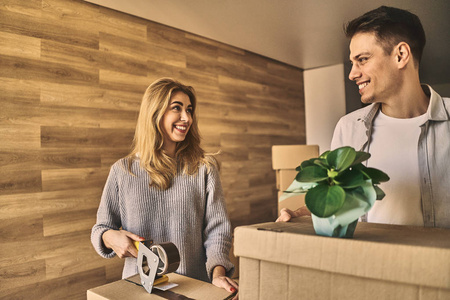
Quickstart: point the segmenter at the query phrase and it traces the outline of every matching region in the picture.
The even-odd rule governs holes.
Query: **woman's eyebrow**
[[[179,101],[175,101],[173,102],[169,105],[177,104],[181,106],[183,106],[185,105],[181,102]],[[193,106],[194,105],[190,104],[186,107],[191,107],[192,109]]]

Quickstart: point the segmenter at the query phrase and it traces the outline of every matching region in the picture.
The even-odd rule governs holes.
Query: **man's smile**
[[[365,81],[367,82],[359,83],[358,82],[358,86],[359,90],[360,90],[367,86],[370,82],[371,81]]]

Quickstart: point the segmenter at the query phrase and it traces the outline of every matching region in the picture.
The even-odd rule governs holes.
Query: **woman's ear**
[[[395,48],[395,53],[399,69],[403,68],[407,65],[409,61],[412,61],[412,56],[410,47],[407,43],[403,42],[400,42]]]

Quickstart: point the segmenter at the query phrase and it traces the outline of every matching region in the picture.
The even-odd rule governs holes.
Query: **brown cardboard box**
[[[272,148],[272,166],[274,170],[283,169],[294,169],[301,164],[301,162],[309,158],[318,157],[319,149],[318,145],[273,145]]]
[[[310,217],[300,217],[295,222],[283,223],[265,223],[235,228],[235,255],[240,257],[240,300],[255,299],[388,299],[450,299],[450,229],[414,227],[368,223],[358,223],[353,239],[323,237],[315,235]]]
[[[282,169],[280,170],[276,170],[277,175],[277,179],[278,199],[279,199],[285,190],[290,186],[298,172],[294,168],[293,170],[289,169]],[[287,208],[292,210],[296,210],[300,207],[305,205],[304,201],[305,195],[297,195],[299,196],[294,196],[284,200],[278,202],[278,212],[283,208]]]
[[[283,191],[287,189],[291,184],[295,178],[298,172],[294,169],[278,169],[277,171],[276,169],[277,188],[279,191]]]
[[[282,208],[289,208],[287,209],[295,210],[305,205],[305,195],[297,195],[299,196],[294,196],[278,202],[278,211],[279,213]],[[283,193],[282,191],[278,191],[278,198],[280,198]]]
[[[177,283],[178,286],[164,292],[156,290],[150,294],[141,286],[125,280],[121,280],[98,287],[91,289],[87,291],[87,300],[122,300],[127,299],[140,300],[163,299],[202,299],[207,300],[218,299],[223,300],[231,294],[226,291],[211,284],[184,276],[174,273],[167,274],[170,282]],[[135,275],[129,279],[139,284],[140,279],[139,275]]]
[[[281,196],[282,192],[288,188],[294,179],[298,172],[294,169],[298,166],[305,160],[315,157],[318,157],[319,153],[319,147],[316,145],[276,145],[272,147],[272,166],[276,173],[276,184],[278,192],[278,198]],[[278,203],[278,212],[283,208],[288,208],[292,210],[295,210],[304,205],[304,194],[286,199]]]

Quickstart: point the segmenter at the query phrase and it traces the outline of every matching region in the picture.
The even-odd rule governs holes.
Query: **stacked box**
[[[239,300],[270,299],[288,300],[298,299],[358,299],[369,300],[392,299],[450,299],[450,229],[429,228],[368,223],[358,223],[353,239],[323,237],[315,234],[310,217],[299,217],[288,223],[265,223],[235,228],[235,254],[240,260],[240,279]]]
[[[319,153],[319,147],[316,145],[276,145],[272,147],[272,166],[276,173],[276,184],[278,192],[278,199],[290,185],[298,172],[294,169],[300,165],[303,161],[314,157],[318,157]],[[292,197],[278,203],[278,212],[283,208],[287,208],[295,210],[304,205],[304,195]]]

